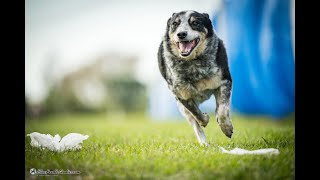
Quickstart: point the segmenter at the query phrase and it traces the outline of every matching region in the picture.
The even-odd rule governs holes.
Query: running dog
[[[158,63],[161,74],[168,84],[168,88],[172,91],[175,96],[180,112],[189,122],[193,127],[196,136],[200,144],[207,146],[206,137],[201,126],[206,127],[209,121],[209,117],[207,113],[202,113],[199,108],[199,105],[214,95],[216,100],[216,109],[215,111],[216,119],[222,131],[227,137],[231,138],[233,131],[233,126],[230,118],[229,111],[230,98],[232,89],[232,79],[229,71],[227,54],[222,40],[215,34],[209,15],[205,13],[199,13],[195,11],[181,11],[183,12],[173,13],[171,17],[167,20],[166,32],[161,42],[158,52]]]

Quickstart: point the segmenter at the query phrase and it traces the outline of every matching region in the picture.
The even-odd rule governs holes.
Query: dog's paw
[[[209,122],[209,118],[210,118],[208,114],[206,113],[202,113],[203,115],[202,121],[200,123],[201,126],[206,127]]]
[[[233,133],[233,127],[232,122],[229,117],[229,115],[228,108],[221,108],[220,110],[219,108],[218,114],[217,121],[222,131],[227,137],[231,138]]]
[[[200,146],[204,147],[208,147],[210,145],[206,142],[200,142]]]
[[[230,120],[220,120],[224,118],[218,118],[217,120],[220,127],[222,131],[227,137],[231,138],[233,133],[233,126]]]

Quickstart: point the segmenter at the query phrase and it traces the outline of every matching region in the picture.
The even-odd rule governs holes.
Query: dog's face
[[[213,35],[213,31],[212,24],[209,18],[209,15],[205,13],[202,14],[195,11],[184,11],[177,13],[173,13],[172,17],[168,19],[167,26],[167,34],[169,38],[169,43],[171,51],[174,55],[182,58],[186,60],[190,60],[195,58],[201,54],[205,49],[207,43],[207,39]]]

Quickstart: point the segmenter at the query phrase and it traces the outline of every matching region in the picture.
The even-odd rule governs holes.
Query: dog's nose
[[[179,32],[177,35],[179,39],[183,39],[187,36],[187,32]]]

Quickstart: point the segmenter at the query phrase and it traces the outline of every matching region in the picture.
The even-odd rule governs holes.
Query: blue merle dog
[[[230,99],[232,88],[232,79],[229,71],[227,54],[222,40],[215,34],[209,15],[205,13],[199,13],[195,11],[183,11],[178,13],[173,13],[167,22],[166,32],[161,42],[158,52],[158,63],[161,74],[168,84],[168,88],[172,91],[176,98],[177,104],[181,113],[189,122],[193,127],[195,133],[198,140],[201,145],[208,145],[204,132],[201,126],[206,127],[209,121],[209,117],[206,113],[202,113],[199,108],[199,105],[214,95],[216,100],[216,108],[215,113],[217,121],[222,131],[227,137],[231,138],[233,131],[233,126],[229,115]]]

